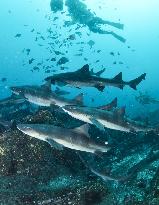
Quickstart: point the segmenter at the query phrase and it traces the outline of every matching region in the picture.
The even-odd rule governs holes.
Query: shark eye
[[[31,130],[31,127],[26,127],[28,126],[24,127],[28,130]]]

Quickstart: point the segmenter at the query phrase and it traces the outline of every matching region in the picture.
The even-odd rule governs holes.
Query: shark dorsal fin
[[[84,134],[89,138],[90,138],[89,131],[89,124],[85,124],[79,127],[75,128],[74,129],[74,130]]]
[[[41,86],[41,88],[47,91],[51,91],[51,80],[48,80],[46,83]]]
[[[120,72],[120,73],[116,75],[113,79],[115,82],[122,82],[122,72]]]
[[[72,100],[79,104],[82,105],[83,105],[83,93],[82,93],[78,95]]]
[[[86,65],[85,65],[80,69],[76,71],[76,72],[80,73],[84,75],[90,75],[89,66],[87,63]]]
[[[107,110],[108,111],[112,110],[112,109],[117,107],[117,97],[113,99],[112,102],[111,102],[108,104],[98,107],[98,109]]]
[[[124,106],[116,110],[115,110],[114,114],[116,118],[117,117],[119,119],[123,119],[125,115],[125,111],[126,107]]]
[[[106,69],[104,67],[103,69],[97,72],[94,72],[94,70],[92,68],[90,72],[92,76],[93,75],[98,77],[102,76],[100,75],[104,73]]]

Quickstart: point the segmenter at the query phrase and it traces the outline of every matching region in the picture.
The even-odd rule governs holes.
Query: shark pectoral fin
[[[83,105],[83,93],[82,93],[78,95],[72,100],[75,102],[79,104],[79,105]]]
[[[63,113],[64,112],[62,108],[63,107],[60,107],[54,104],[52,104],[51,103],[50,108],[52,112],[56,112]]]
[[[89,138],[90,138],[89,131],[89,124],[85,124],[81,126],[73,129],[76,131],[78,131],[84,134]]]
[[[118,84],[117,87],[122,90],[123,90],[123,89],[125,85],[123,84]]]
[[[103,92],[103,91],[105,88],[105,86],[97,84],[95,86],[93,86],[99,90],[99,91]]]
[[[50,107],[53,111],[54,110],[57,108],[57,105],[56,105],[52,103],[51,102]]]
[[[105,132],[105,127],[99,122],[95,119],[90,119],[90,120],[92,123],[93,124],[99,129],[104,132]]]
[[[54,141],[54,140],[47,138],[46,140],[51,146],[52,147],[58,150],[63,150],[63,146]]]

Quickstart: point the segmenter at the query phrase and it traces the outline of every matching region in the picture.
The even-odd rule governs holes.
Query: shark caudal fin
[[[107,110],[108,111],[112,110],[112,109],[117,107],[117,97],[115,98],[109,103],[105,105],[98,107],[98,109]]]
[[[128,85],[135,90],[137,90],[137,87],[144,79],[145,81],[146,73],[143,74],[135,79],[128,82]]]
[[[45,84],[41,85],[41,88],[46,91],[51,92],[51,80],[48,80]]]
[[[10,129],[14,130],[17,129],[17,125],[15,120],[9,121],[0,120],[0,125],[4,127],[6,131],[10,130]]]

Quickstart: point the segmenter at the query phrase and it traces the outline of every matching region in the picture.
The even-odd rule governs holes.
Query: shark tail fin
[[[145,81],[146,73],[145,73],[141,75],[135,79],[128,82],[129,86],[135,90],[137,90],[137,85],[139,85],[144,79]]]
[[[11,129],[16,130],[17,128],[17,122],[15,120],[11,120]]]
[[[46,83],[41,86],[42,89],[47,91],[51,91],[51,81],[50,78],[47,82],[46,80]]]
[[[49,81],[53,84],[55,84],[55,82],[53,76],[49,76],[44,79],[46,82]]]
[[[100,109],[109,111],[112,110],[112,109],[117,107],[117,97],[113,99],[109,104],[98,107]]]
[[[16,130],[17,129],[17,125],[15,120],[9,121],[0,120],[0,124],[7,130],[11,130],[9,129]]]
[[[78,95],[73,99],[74,102],[80,105],[83,105],[83,93],[82,93]]]

